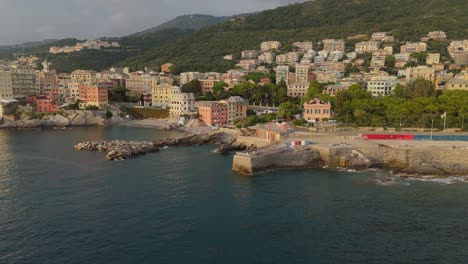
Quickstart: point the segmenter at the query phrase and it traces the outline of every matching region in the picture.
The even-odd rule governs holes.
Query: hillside
[[[148,33],[152,33],[163,30],[168,29],[176,29],[193,30],[197,30],[217,24],[228,20],[230,17],[219,17],[207,15],[193,14],[195,15],[189,15],[179,16],[173,19],[155,27],[133,34],[128,37],[130,37],[143,35]]]
[[[27,54],[34,54],[38,56],[42,59],[46,58],[52,63],[52,67],[60,72],[69,72],[76,69],[87,69],[99,71],[110,67],[121,62],[126,59],[148,50],[157,48],[172,42],[182,37],[193,33],[193,30],[175,29],[165,29],[160,31],[137,36],[118,38],[113,38],[112,41],[118,41],[122,48],[113,48],[97,50],[85,50],[78,52],[67,54],[49,54],[49,46],[56,46],[73,45],[79,40],[73,39],[66,39],[54,42],[44,46],[31,49],[26,51]],[[0,53],[0,58],[2,57],[2,53]]]
[[[126,60],[120,64],[136,67],[155,66],[168,62],[176,63],[179,71],[198,70],[196,71],[226,70],[233,66],[232,62],[223,61],[222,57],[226,54],[234,53],[238,56],[242,49],[259,48],[260,42],[268,40],[278,40],[286,44],[290,44],[295,41],[306,40],[317,41],[324,38],[344,38],[350,35],[359,34],[369,34],[376,31],[392,31],[393,35],[400,41],[418,39],[429,31],[436,30],[443,30],[447,32],[450,38],[468,38],[468,29],[465,24],[468,19],[468,6],[464,0],[318,0],[316,1],[286,6],[227,22],[203,29],[189,36],[184,37],[173,43],[160,48],[144,52]]]

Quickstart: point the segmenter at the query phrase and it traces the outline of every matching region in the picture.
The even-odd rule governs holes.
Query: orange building
[[[304,119],[308,122],[320,122],[324,120],[325,119],[330,119],[331,117],[331,104],[329,103],[324,102],[316,98],[316,99],[304,103],[304,115],[303,113]]]
[[[109,106],[108,97],[108,91],[106,86],[93,85],[87,84],[83,84],[83,83],[79,85],[79,97],[81,102],[80,105],[81,108],[85,108],[89,106],[95,106],[101,109],[102,109]]]
[[[226,104],[216,102],[212,101],[207,101],[205,102],[200,102],[198,106],[199,116],[200,121],[201,121],[207,125],[215,126],[228,124],[229,119],[228,118],[228,105]]]
[[[54,101],[49,99],[39,99],[37,100],[36,101],[36,110],[37,112],[46,113],[54,113],[58,112],[59,108],[58,107]]]

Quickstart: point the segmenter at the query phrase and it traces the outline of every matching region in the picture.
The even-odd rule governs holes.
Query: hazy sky
[[[258,11],[273,8],[293,2],[298,2],[298,0],[0,0],[0,44],[14,44],[37,40],[73,37],[81,39],[95,38],[109,36],[123,36],[156,26],[179,15],[192,14],[205,14],[221,16]]]

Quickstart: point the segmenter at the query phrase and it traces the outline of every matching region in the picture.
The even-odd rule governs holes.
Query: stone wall
[[[259,148],[265,147],[271,144],[271,141],[270,141],[266,139],[253,137],[239,136],[236,141],[244,144],[247,146],[255,145]]]

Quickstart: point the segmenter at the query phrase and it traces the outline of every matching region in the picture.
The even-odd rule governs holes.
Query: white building
[[[195,97],[193,93],[183,93],[180,87],[173,87],[172,90],[172,97],[170,107],[170,115],[173,116],[177,117],[186,114],[193,114],[195,111]]]
[[[398,80],[396,76],[382,76],[380,77],[372,77],[370,81],[367,84],[367,90],[372,93],[372,96],[386,96],[392,94],[393,91],[398,84]]]

